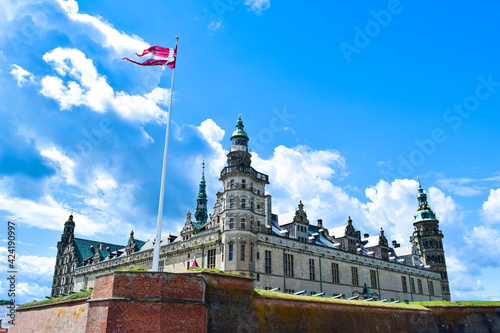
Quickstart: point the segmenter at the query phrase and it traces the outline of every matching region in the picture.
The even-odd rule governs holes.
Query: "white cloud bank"
[[[487,201],[483,202],[481,214],[485,217],[486,221],[496,223],[500,222],[500,188],[495,190],[491,188]]]
[[[73,107],[86,106],[93,111],[101,113],[112,110],[128,121],[143,123],[154,121],[161,123],[166,122],[166,113],[157,104],[166,105],[170,91],[162,88],[156,88],[145,96],[137,95],[130,95],[124,92],[115,93],[113,89],[106,81],[105,77],[98,74],[97,70],[92,61],[80,50],[59,47],[43,55],[44,61],[51,65],[59,76],[47,75],[41,79],[41,94],[58,102],[61,110],[67,110]]]

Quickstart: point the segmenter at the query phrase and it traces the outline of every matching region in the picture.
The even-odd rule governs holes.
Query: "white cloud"
[[[65,155],[55,147],[53,145],[51,148],[41,149],[40,152],[41,155],[46,157],[55,162],[57,162],[61,169],[62,175],[67,183],[70,184],[75,185],[76,183],[74,172],[75,162],[70,158]]]
[[[482,214],[488,222],[500,222],[500,188],[495,190],[491,188],[487,201],[483,202],[481,214]]]
[[[251,8],[248,8],[258,14],[261,14],[262,12],[270,7],[270,1],[268,0],[245,0],[243,4]]]
[[[442,179],[438,179],[436,182],[439,186],[448,191],[460,196],[474,196],[482,193],[486,188],[478,183],[483,180],[476,180],[468,178],[450,178],[448,179],[444,178]]]
[[[113,107],[119,115],[128,120],[142,123],[146,123],[152,121],[156,121],[160,123],[165,123],[166,121],[167,113],[160,109],[155,102],[142,96],[136,95],[131,96],[123,92],[118,92],[112,102]]]
[[[169,105],[170,94],[170,90],[168,89],[161,88],[157,87],[151,92],[145,95],[146,98],[156,103],[157,104],[167,106]]]
[[[22,297],[25,301],[38,300],[42,300],[46,296],[50,295],[50,288],[46,286],[40,286],[39,284],[32,282],[19,282],[16,286],[16,294]]]
[[[120,32],[113,27],[108,22],[104,22],[101,18],[96,17],[86,14],[78,13],[79,8],[77,2],[73,0],[57,0],[63,10],[67,13],[68,17],[76,23],[82,25],[87,32],[88,30],[88,36],[101,45],[106,48],[112,49],[116,55],[121,57],[124,55],[142,51],[150,46],[137,36],[130,36],[123,32]]]
[[[14,77],[17,81],[17,85],[21,88],[23,84],[28,83],[34,83],[34,77],[31,73],[19,66],[15,64],[13,64],[11,69],[10,74],[14,76]]]
[[[4,210],[13,214],[8,218],[37,228],[55,230],[60,231],[62,227],[63,223],[62,219],[68,216],[72,207],[66,207],[62,204],[56,201],[50,196],[45,196],[41,198],[36,202],[31,200],[10,197],[0,194],[0,210]],[[102,233],[109,233],[109,224],[96,223],[88,218],[87,216],[74,213],[75,220],[79,220],[79,224],[78,233],[84,235],[92,235],[97,232]]]
[[[30,255],[19,255],[17,262],[18,267],[19,271],[23,278],[27,278],[33,280],[45,280],[50,281],[54,271],[55,259],[56,258],[42,257]]]
[[[78,83],[74,81],[70,81],[66,87],[60,78],[53,76],[47,76],[42,79],[42,88],[41,93],[45,96],[54,99],[59,102],[62,109],[68,109],[72,106],[87,105],[94,111],[99,112],[105,112],[114,95],[113,89],[107,83],[104,77],[100,76],[93,64],[92,60],[88,59],[82,51],[74,49],[61,48],[59,47],[47,53],[43,57],[44,61],[52,65],[58,74],[63,77],[69,75],[72,79],[76,79]]]
[[[461,222],[463,215],[460,208],[450,196],[446,196],[441,190],[436,187],[430,187],[428,195],[428,200],[431,207],[435,213],[441,224],[446,225],[451,225],[458,222]]]
[[[123,91],[115,93],[113,89],[106,81],[105,77],[99,75],[92,61],[80,50],[59,47],[45,54],[43,58],[47,63],[51,64],[56,72],[63,78],[70,77],[67,84],[58,76],[45,76],[41,81],[41,93],[46,97],[56,100],[59,104],[61,109],[65,110],[75,106],[87,106],[93,111],[101,113],[111,109],[116,112],[124,119],[135,122],[144,123],[154,121],[164,123],[167,115],[157,104],[166,105],[169,95],[169,89],[157,88],[144,96],[136,95],[129,95]]]
[[[219,20],[215,21],[211,21],[208,26],[208,29],[214,31],[221,29],[223,25],[222,26],[223,22],[222,20]]]
[[[414,213],[416,212],[417,202],[415,197],[418,187],[417,181],[406,179],[396,179],[390,184],[383,180],[381,180],[374,186],[367,188],[365,191],[366,196],[370,201],[362,205],[362,209],[372,229],[383,227],[387,234],[386,236],[403,243],[407,242],[413,230]]]
[[[477,226],[465,235],[465,240],[468,247],[473,251],[475,260],[473,261],[477,264],[483,263],[483,264],[487,263],[494,266],[500,265],[500,232],[498,229],[485,226]]]

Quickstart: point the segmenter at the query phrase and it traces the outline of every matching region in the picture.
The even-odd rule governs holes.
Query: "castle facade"
[[[427,202],[427,196],[420,185],[418,192],[418,205],[409,246],[402,247],[394,241],[390,245],[381,228],[379,235],[370,236],[355,229],[353,222],[349,217],[344,225],[328,230],[320,219],[314,223],[309,220],[303,204],[299,202],[295,211],[281,215],[272,214],[272,197],[265,192],[270,177],[252,168],[248,145],[249,139],[240,116],[237,122],[236,129],[231,137],[231,149],[227,156],[227,166],[219,173],[223,191],[217,193],[212,215],[208,215],[207,205],[206,182],[202,174],[194,217],[188,211],[184,227],[178,234],[165,236],[161,239],[160,270],[171,272],[183,272],[194,267],[207,268],[233,272],[255,279],[255,287],[262,289],[275,289],[283,292],[322,296],[394,301],[451,300],[442,240],[443,235],[439,228],[439,222]],[[129,267],[151,268],[154,241],[143,242],[135,239],[132,232],[127,244],[123,246],[73,238],[75,223],[70,215],[59,243],[52,292],[53,296],[92,287],[96,275]]]

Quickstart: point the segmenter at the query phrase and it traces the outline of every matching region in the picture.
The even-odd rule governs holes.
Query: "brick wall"
[[[258,331],[279,332],[364,332],[437,332],[431,311],[408,310],[392,308],[368,307],[297,301],[278,299],[256,298],[255,305],[257,321],[260,325]]]
[[[264,297],[256,295],[252,279],[204,271],[184,274],[140,272],[116,272],[96,278],[95,288],[91,299],[53,305],[39,306],[21,309],[16,314],[16,325],[11,325],[9,332],[86,332],[90,333],[109,332],[260,332],[424,332],[500,331],[500,307],[484,308],[399,308],[388,305],[362,306],[346,301],[340,303],[302,297],[293,300],[272,296]]]
[[[474,308],[470,307],[429,307],[432,311],[439,332],[500,332],[500,307],[478,307]]]
[[[207,312],[207,307],[204,301],[205,297],[205,280],[199,275],[181,275],[161,273],[145,273],[116,272],[108,275],[101,276],[96,279],[93,296],[89,303],[89,312],[87,324],[87,332],[97,333],[104,332],[206,332]]]
[[[15,325],[10,325],[9,332],[14,333],[56,332],[72,332],[79,333],[87,332],[86,328],[88,304],[86,300],[69,303],[66,303],[48,306],[35,307],[28,309],[16,312],[16,316]]]

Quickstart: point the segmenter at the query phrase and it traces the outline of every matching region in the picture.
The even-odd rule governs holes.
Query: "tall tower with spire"
[[[417,198],[418,204],[417,213],[415,214],[414,229],[413,235],[410,238],[410,242],[416,245],[419,251],[422,261],[433,269],[441,274],[441,284],[443,299],[450,301],[450,293],[443,245],[442,240],[444,236],[439,228],[439,221],[430,207],[427,201],[427,195],[424,191],[419,180],[419,186]]]
[[[206,223],[208,218],[207,205],[206,182],[204,177],[204,173],[205,163],[203,162],[202,178],[201,179],[199,186],[199,190],[197,198],[197,204],[195,212],[195,218],[196,222],[203,224],[205,224]]]
[[[256,266],[256,248],[257,232],[266,232],[266,201],[265,186],[269,184],[268,176],[255,170],[251,165],[251,155],[248,150],[249,137],[245,131],[242,119],[240,114],[236,124],[236,128],[231,137],[231,149],[227,156],[227,166],[221,171],[220,180],[223,184],[223,191],[220,195],[220,209],[214,212],[214,218],[220,222],[220,228],[222,232],[222,242],[224,259],[221,264],[223,270],[235,271],[247,276],[254,277]]]

